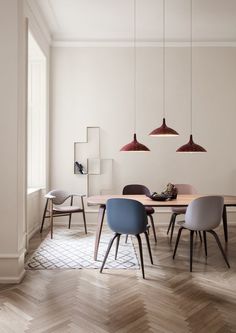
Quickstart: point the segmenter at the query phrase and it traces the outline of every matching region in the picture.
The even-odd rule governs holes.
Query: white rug
[[[47,236],[36,250],[27,260],[25,266],[26,269],[65,269],[100,268],[105,253],[109,242],[113,234],[102,234],[98,254],[98,261],[94,261],[93,258],[95,239],[94,234],[85,235],[77,230],[62,228],[55,228],[53,240],[50,237],[50,232]],[[115,246],[116,246],[115,241],[106,262],[105,268],[118,269],[138,269],[139,266],[136,254],[130,236],[127,245],[125,242],[125,235],[121,237],[120,242],[117,260],[114,260]]]

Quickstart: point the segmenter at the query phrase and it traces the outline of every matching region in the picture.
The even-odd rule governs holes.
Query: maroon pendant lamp
[[[149,148],[137,141],[136,130],[136,0],[133,0],[134,6],[134,16],[133,20],[134,24],[134,37],[133,41],[134,41],[133,47],[134,61],[134,88],[133,86],[134,94],[134,136],[133,141],[132,141],[121,148],[120,151],[125,152],[145,152],[150,151]]]
[[[192,44],[192,11],[193,13],[192,6],[192,0],[190,2],[190,23],[191,28],[190,30],[191,34],[190,38],[191,42],[190,49],[190,110],[191,110],[190,114],[190,118],[191,132],[189,142],[177,149],[176,152],[185,153],[199,153],[206,152],[206,150],[201,146],[197,144],[193,141],[192,128],[192,111],[193,107],[192,88],[192,81],[193,83],[192,76],[192,64],[193,60],[192,49],[193,49]]]
[[[148,135],[153,136],[162,136],[166,137],[171,136],[175,136],[180,135],[175,130],[171,128],[166,125],[165,114],[165,0],[163,0],[163,121],[162,125],[158,128],[155,129]]]

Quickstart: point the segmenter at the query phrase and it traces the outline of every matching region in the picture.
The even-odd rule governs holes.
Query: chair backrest
[[[150,195],[150,191],[146,186],[138,184],[129,184],[131,185],[126,185],[123,189],[123,193],[124,195],[135,194],[133,195],[137,194],[141,194]]]
[[[147,227],[147,215],[144,206],[139,202],[135,200],[119,198],[108,199],[106,206],[107,214],[107,222],[112,231],[122,234],[130,234],[135,235],[141,233],[145,231]]]
[[[190,184],[175,184],[176,189],[177,187],[178,193],[179,194],[196,194],[197,192],[197,190]]]
[[[63,203],[71,196],[69,192],[61,190],[53,190],[48,193],[50,195],[52,195],[56,197],[53,200],[53,204],[58,205],[62,204]]]
[[[204,196],[206,197],[201,197],[194,200],[190,203],[187,209],[185,216],[185,223],[186,227],[192,230],[210,230],[216,228],[220,224],[222,216],[224,204],[224,198],[221,196]]]

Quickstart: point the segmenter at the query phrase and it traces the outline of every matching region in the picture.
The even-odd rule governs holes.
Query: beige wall
[[[184,47],[166,49],[166,113],[167,123],[178,131],[180,136],[176,138],[153,138],[148,136],[148,132],[161,125],[162,113],[162,50],[158,48],[148,48],[142,47],[137,50],[137,138],[151,149],[151,153],[122,153],[118,150],[132,139],[133,131],[133,50],[129,48],[61,48],[53,47],[52,52],[52,115],[51,130],[52,140],[50,149],[51,175],[51,188],[64,188],[83,193],[84,183],[83,176],[73,175],[73,142],[85,139],[85,126],[101,126],[101,145],[102,157],[114,159],[114,192],[119,193],[126,183],[144,183],[153,191],[161,191],[167,182],[193,183],[200,193],[221,193],[236,194],[236,157],[235,151],[236,96],[235,92],[236,82],[236,48],[208,47],[195,47],[193,52],[193,132],[195,141],[203,146],[209,151],[205,154],[176,154],[176,149],[188,141],[190,132],[190,86],[189,49]]]

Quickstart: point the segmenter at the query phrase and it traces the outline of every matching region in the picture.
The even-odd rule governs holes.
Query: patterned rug
[[[46,237],[35,251],[35,252],[26,259],[25,269],[37,270],[40,269],[77,269],[88,268],[96,269],[100,268],[105,253],[110,239],[113,235],[106,233],[102,234],[98,254],[98,261],[93,261],[93,256],[95,240],[94,234],[85,235],[77,230],[62,228],[55,228],[53,240],[50,237],[50,232]],[[130,236],[127,243],[125,243],[125,235],[120,240],[118,255],[117,260],[114,260],[115,246],[115,241],[106,262],[105,268],[116,269],[138,269],[139,265],[135,251]]]

